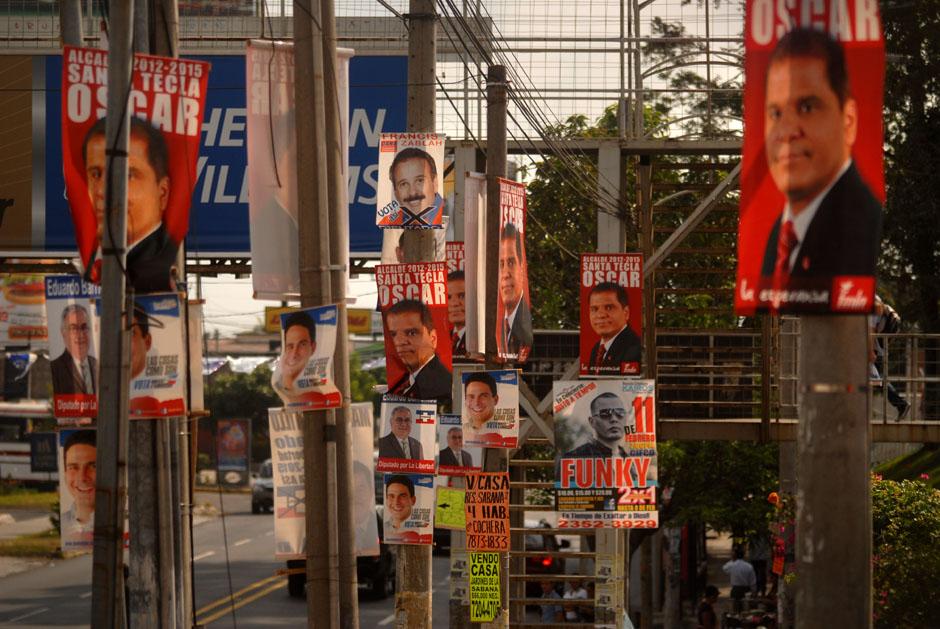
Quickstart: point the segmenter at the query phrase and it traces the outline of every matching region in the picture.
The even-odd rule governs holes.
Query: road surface
[[[238,628],[291,627],[303,626],[306,618],[306,602],[288,597],[285,578],[274,575],[284,564],[273,559],[273,515],[251,515],[249,495],[225,494],[221,502],[225,516],[212,519],[194,527],[195,580],[197,621],[217,629],[234,628],[233,612]],[[88,627],[91,607],[91,555],[86,555],[73,559],[56,561],[35,569],[0,579],[0,628]],[[443,556],[433,559],[433,626],[448,626],[448,558]],[[376,600],[361,590],[359,602],[361,627],[393,626],[394,597]],[[219,507],[219,497],[198,493],[197,502],[213,502]],[[233,611],[229,592],[235,592]]]

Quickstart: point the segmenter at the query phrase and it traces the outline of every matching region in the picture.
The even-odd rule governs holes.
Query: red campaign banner
[[[466,278],[464,268],[464,243],[460,241],[446,242],[447,288],[448,318],[449,325],[448,329],[453,359],[457,360],[465,358],[467,353],[466,306]]]
[[[452,383],[452,358],[447,309],[445,262],[378,265],[376,269],[379,308],[382,312],[385,343],[388,393],[414,399],[433,400],[442,403],[451,399]]]
[[[499,182],[500,208],[499,257],[496,337],[498,358],[526,362],[533,343],[531,301],[529,291],[525,245],[525,235],[527,206],[526,185],[501,178]]]
[[[643,285],[642,254],[581,254],[580,309],[580,375],[635,375],[640,373],[642,342]]]
[[[131,119],[128,160],[127,219],[127,271],[130,281],[138,293],[171,290],[170,268],[175,263],[179,246],[188,231],[190,202],[196,179],[196,169],[210,64],[206,62],[135,54],[132,87],[128,94],[127,107]],[[105,125],[107,110],[107,51],[66,46],[63,54],[62,131],[63,167],[67,194],[75,227],[78,248],[86,277],[97,283],[100,279],[100,252],[106,189]]]
[[[738,314],[750,315],[756,312],[822,313],[869,312],[873,309],[876,267],[884,201],[882,101],[884,70],[884,49],[877,3],[872,0],[795,0],[786,3],[767,0],[747,0],[745,40],[745,117],[735,309]]]
[[[447,270],[448,274],[457,271],[464,271],[465,265],[464,260],[465,256],[464,251],[464,241],[447,241],[445,247],[445,260],[447,264]]]

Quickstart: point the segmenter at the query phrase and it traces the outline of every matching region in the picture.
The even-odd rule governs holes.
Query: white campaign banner
[[[297,559],[305,557],[305,497],[303,456],[302,413],[277,409],[268,409],[272,457],[275,525],[275,557],[279,559]]]
[[[183,347],[182,309],[179,296],[174,292],[136,296],[131,327],[131,352],[129,410],[131,419],[156,418],[185,415],[185,355]]]
[[[485,258],[486,208],[487,200],[485,175],[477,173],[469,173],[465,179],[464,208],[465,223],[464,238],[464,253],[466,321],[466,341],[467,355],[480,357],[485,351],[485,309],[486,281]]]
[[[353,516],[355,524],[355,547],[357,556],[377,556],[380,552],[378,522],[376,514],[375,493],[375,469],[373,451],[374,436],[373,427],[373,410],[371,402],[351,403],[350,410],[352,433],[353,461]]]
[[[297,162],[294,96],[294,66],[293,43],[251,39],[246,54],[248,187],[253,290],[255,299],[285,300],[299,297],[300,290],[298,256],[297,186]],[[351,51],[340,49],[338,56],[337,89],[340,100],[341,128],[348,129],[348,76]],[[348,150],[346,134],[341,134],[343,144],[342,148],[343,180],[347,177]],[[344,187],[335,207],[347,207],[347,192]]]

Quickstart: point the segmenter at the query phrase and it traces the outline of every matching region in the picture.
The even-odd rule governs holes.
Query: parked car
[[[273,471],[271,459],[268,459],[262,464],[258,475],[252,479],[252,493],[251,508],[253,514],[258,514],[264,511],[273,512]]]
[[[394,593],[396,577],[396,558],[391,546],[381,543],[379,556],[362,556],[357,558],[357,580],[360,588],[366,587],[372,595],[379,599],[383,599]],[[288,589],[290,596],[300,598],[305,597],[305,587],[306,578],[303,572],[288,575]],[[381,506],[376,506],[376,515],[380,540],[383,536],[383,512]],[[307,562],[303,559],[288,560],[287,565],[288,569],[305,569]]]

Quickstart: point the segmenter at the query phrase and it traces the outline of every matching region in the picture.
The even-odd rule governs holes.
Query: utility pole
[[[294,13],[295,97],[299,250],[301,303],[304,308],[328,304],[331,300],[328,150],[326,134],[326,98],[335,99],[335,86],[324,81],[324,49],[320,0],[296,0]],[[306,557],[308,627],[339,627],[339,600],[338,531],[336,491],[336,432],[335,417],[332,411],[308,411],[303,413],[305,477]]]
[[[132,313],[133,304],[126,299],[125,286],[127,195],[129,120],[126,103],[132,76],[132,34],[133,4],[119,1],[111,6],[106,129],[107,163],[106,214],[107,228],[103,230],[102,329],[106,331],[101,340],[100,359],[99,405],[97,441],[97,470],[92,585],[93,591],[91,624],[94,629],[120,628],[125,626],[123,559],[124,512],[126,501],[126,478],[128,422],[129,327],[123,313]]]
[[[60,0],[59,4],[60,34],[63,44],[73,46],[83,46],[83,34],[81,4],[81,0]]]
[[[168,505],[165,499],[167,467],[165,457],[165,444],[161,442],[164,420],[128,422],[128,486],[134,488],[128,495],[129,558],[127,586],[128,621],[131,627],[164,627],[173,612],[172,587],[167,590],[164,586],[172,582],[174,571],[167,572],[168,562],[172,560],[172,528],[160,520]],[[151,54],[149,31],[150,13],[148,0],[134,0],[134,29],[133,44],[135,53]]]
[[[486,276],[485,309],[485,353],[487,369],[497,369],[502,366],[497,360],[497,308],[499,273],[500,215],[500,188],[499,179],[506,176],[507,158],[507,75],[505,67],[491,65],[487,72],[487,128],[486,183],[487,188],[485,272]],[[509,627],[509,611],[508,592],[509,570],[508,553],[500,553],[500,586],[501,610],[492,623],[481,623],[485,627]],[[490,472],[508,471],[509,450],[504,449],[486,448],[484,452],[484,470]]]
[[[800,381],[802,390],[797,443],[797,572],[796,615],[797,627],[872,627],[871,570],[872,534],[869,469],[870,439],[866,390],[869,340],[866,317],[859,315],[801,317]]]
[[[321,0],[321,22],[323,29],[324,82],[328,89],[325,105],[325,134],[327,157],[329,210],[332,302],[337,304],[337,344],[333,360],[334,381],[342,396],[342,406],[334,411],[336,424],[337,530],[345,533],[338,536],[339,605],[340,623],[343,628],[359,629],[358,603],[357,562],[354,536],[349,533],[355,530],[352,433],[350,411],[351,402],[348,351],[348,326],[346,302],[346,290],[348,270],[348,204],[345,173],[346,153],[344,139],[341,100],[338,90],[339,63],[337,52],[334,0]]]
[[[182,242],[178,253],[173,280],[183,293],[182,309],[185,329],[183,353],[187,376],[187,416],[168,418],[162,437],[167,464],[165,473],[161,477],[171,499],[168,510],[160,514],[161,522],[173,532],[172,539],[163,541],[173,544],[166,549],[174,558],[175,606],[176,620],[181,628],[192,623],[194,608],[193,603],[194,595],[192,573],[192,478],[195,466],[191,455],[192,427],[198,420],[193,417],[191,404],[192,378],[201,378],[201,372],[194,373],[187,368],[190,364],[189,327],[189,304],[186,295],[186,246]],[[143,3],[150,3],[150,30],[153,34],[153,52],[160,56],[179,57],[179,13],[177,0],[134,0]],[[167,504],[165,495],[161,504]]]
[[[409,44],[408,81],[408,106],[407,113],[408,131],[434,133],[436,125],[436,22],[437,18],[434,0],[410,0],[408,18]],[[396,604],[396,626],[414,629],[431,627],[432,620],[431,571],[432,546],[402,545],[398,547],[396,562],[397,573]],[[433,230],[406,230],[403,234],[404,259],[408,262],[434,262],[434,239]]]

